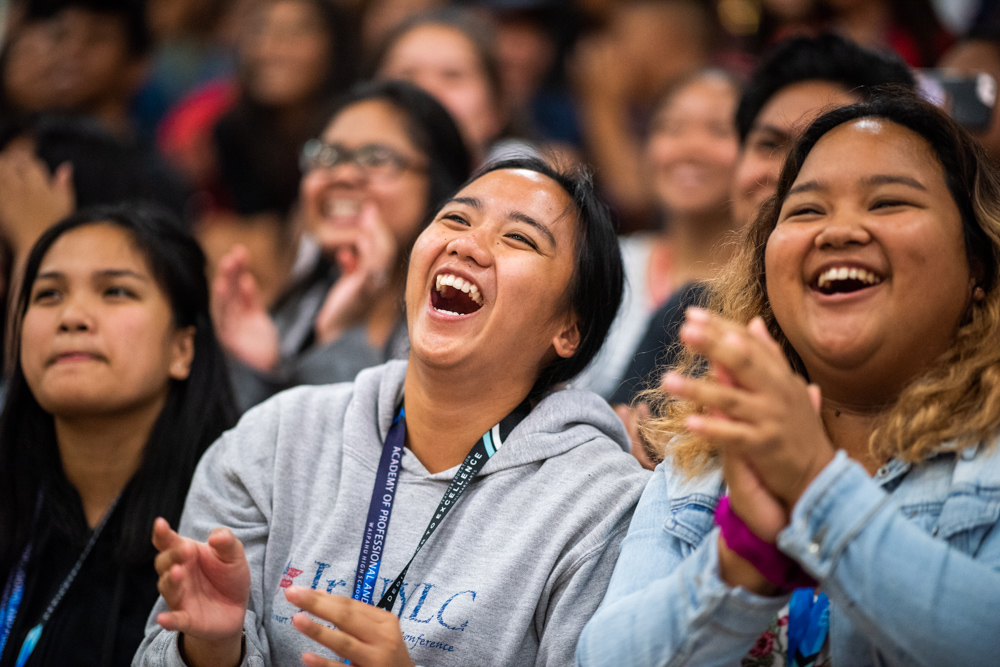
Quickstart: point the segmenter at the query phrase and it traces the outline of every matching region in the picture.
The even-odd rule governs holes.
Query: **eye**
[[[128,287],[120,285],[108,286],[104,291],[104,296],[108,297],[124,299],[132,299],[137,298],[137,294]]]
[[[507,237],[513,240],[527,245],[534,250],[538,251],[538,246],[533,240],[526,236],[518,232],[512,232],[506,235]]]
[[[31,297],[31,303],[43,303],[55,301],[60,296],[60,292],[55,287],[46,287],[44,288],[40,288],[35,290]]]
[[[442,214],[440,219],[443,221],[449,221],[458,224],[458,225],[467,227],[471,226],[470,222],[462,215],[458,213],[454,212],[451,212]]]
[[[882,209],[901,207],[909,205],[909,202],[898,199],[882,199],[874,202],[871,207],[873,210]]]

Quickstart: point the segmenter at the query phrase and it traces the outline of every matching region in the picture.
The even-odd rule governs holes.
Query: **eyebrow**
[[[557,245],[555,237],[547,227],[532,217],[522,212],[514,210],[507,212],[506,216],[510,219],[529,225],[545,237],[550,245],[556,247]],[[462,204],[470,207],[478,211],[482,211],[484,207],[480,199],[473,197],[454,197],[445,202],[445,206],[452,203]]]
[[[99,277],[106,277],[110,278],[127,277],[133,278],[141,281],[148,282],[149,277],[128,269],[106,269],[93,272],[93,275]],[[66,274],[60,271],[48,271],[37,275],[35,280],[50,279],[65,279]]]
[[[922,191],[926,192],[927,188],[917,180],[907,176],[887,174],[877,174],[861,178],[861,184],[868,186],[873,186],[889,184],[898,184],[906,186]],[[813,180],[805,182],[793,187],[788,191],[787,195],[791,195],[806,192],[825,190],[829,186],[819,181]]]

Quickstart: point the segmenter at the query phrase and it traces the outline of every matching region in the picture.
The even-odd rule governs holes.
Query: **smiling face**
[[[193,356],[193,328],[175,328],[171,307],[163,291],[151,273],[144,255],[136,248],[129,232],[110,224],[93,224],[71,229],[56,240],[45,255],[32,288],[21,331],[21,363],[28,386],[42,408],[57,418],[68,417],[134,414],[143,411],[160,411],[169,390],[170,379],[186,379]]]
[[[495,379],[501,377],[529,389],[544,365],[557,356],[569,357],[576,351],[579,335],[568,292],[575,265],[576,221],[572,200],[559,184],[545,176],[528,170],[500,170],[487,173],[464,188],[438,212],[430,226],[420,235],[411,253],[406,293],[407,313],[411,344],[411,361],[437,368],[456,368]]]
[[[770,98],[754,120],[737,161],[735,174],[732,184],[732,211],[734,225],[741,226],[748,223],[762,203],[774,193],[783,163],[794,141],[811,121],[820,115],[823,110],[859,102],[860,98],[837,84],[824,81],[803,81],[782,88]]]
[[[885,404],[950,346],[968,305],[974,282],[967,260],[959,211],[945,182],[943,170],[928,142],[910,130],[883,119],[863,118],[836,127],[821,138],[809,154],[781,208],[777,224],[768,241],[765,254],[767,294],[777,322],[804,363],[811,380],[819,384],[826,395],[843,403]]]
[[[378,74],[379,79],[394,79],[410,81],[437,99],[452,115],[469,145],[473,147],[483,147],[496,137],[501,128],[501,121],[486,71],[474,44],[459,30],[447,26],[430,24],[417,27],[404,34],[387,53]]]
[[[657,113],[647,148],[647,155],[653,169],[653,182],[658,200],[668,211],[681,216],[694,216],[717,212],[727,205],[738,147],[733,118],[738,93],[724,77],[706,76],[694,80],[675,93]]]
[[[264,4],[253,13],[242,41],[240,55],[247,72],[247,87],[254,98],[265,105],[279,107],[302,104],[317,94],[326,79],[331,64],[332,38],[324,29],[322,18],[316,8],[309,3],[293,0],[282,0]]]
[[[367,170],[352,162],[345,162],[333,167],[317,168],[306,173],[301,184],[302,203],[307,227],[323,249],[329,247],[332,239],[340,240],[337,228],[356,225],[363,203],[374,203],[383,222],[391,231],[399,246],[406,247],[417,231],[428,205],[429,180],[426,171],[426,158],[411,141],[405,129],[406,118],[403,113],[387,102],[376,100],[366,100],[348,106],[335,116],[321,137],[324,142],[354,151],[365,146],[383,146],[397,154],[408,166],[400,170]]]

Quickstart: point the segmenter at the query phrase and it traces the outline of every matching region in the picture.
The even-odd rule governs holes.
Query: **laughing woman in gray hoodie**
[[[607,404],[593,393],[558,388],[586,365],[602,343],[622,297],[622,264],[609,216],[584,175],[561,173],[539,160],[511,160],[488,167],[445,203],[414,245],[408,270],[406,300],[411,346],[410,359],[363,371],[353,384],[298,388],[279,395],[254,410],[210,449],[198,467],[178,533],[161,520],[154,529],[161,598],[151,617],[135,665],[330,665],[345,659],[356,665],[569,665],[582,626],[599,604],[646,475],[628,454],[628,436]]]

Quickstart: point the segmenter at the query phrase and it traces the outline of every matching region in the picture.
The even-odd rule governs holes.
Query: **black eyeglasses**
[[[316,169],[329,169],[344,163],[353,163],[370,176],[381,177],[395,176],[407,170],[420,171],[427,167],[402,155],[391,147],[379,144],[368,144],[352,150],[337,144],[326,143],[319,139],[310,139],[303,147],[300,158],[300,168],[306,173]]]

